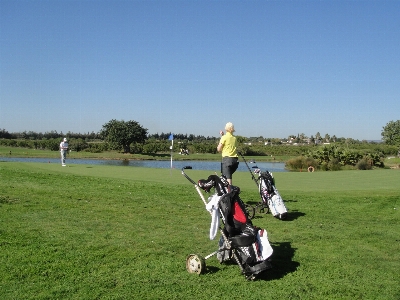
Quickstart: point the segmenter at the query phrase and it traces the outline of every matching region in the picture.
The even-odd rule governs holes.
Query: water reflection
[[[171,168],[171,161],[138,160],[110,160],[88,159],[67,159],[67,164],[77,164],[100,165],[109,165],[135,167],[156,168]],[[190,166],[198,170],[208,170],[220,173],[220,161],[198,161],[190,160],[188,161],[172,161],[172,168],[180,169],[186,166]],[[57,163],[61,164],[60,159],[50,158],[22,158],[0,157],[0,161],[19,162],[53,163]],[[286,172],[284,163],[272,162],[260,162],[256,163],[249,163],[249,167],[256,165],[263,170],[268,170],[272,172]],[[238,171],[244,171],[249,172],[244,162],[240,160]]]

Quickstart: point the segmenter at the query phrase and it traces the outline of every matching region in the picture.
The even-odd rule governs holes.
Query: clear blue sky
[[[32,131],[45,133],[50,131],[83,133],[101,131],[102,125],[113,119],[138,122],[151,133],[175,133],[216,136],[228,120],[235,124],[236,134],[247,137],[256,136],[283,138],[303,133],[308,136],[317,134],[372,140],[380,140],[382,128],[390,121],[400,119],[400,1],[377,0],[365,1],[311,1],[305,0],[283,1],[183,1],[71,1],[40,1],[0,0],[0,128],[11,132]]]

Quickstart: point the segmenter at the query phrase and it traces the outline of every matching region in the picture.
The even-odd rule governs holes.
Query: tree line
[[[32,140],[55,139],[61,139],[65,137],[72,139],[82,139],[88,141],[101,141],[104,139],[99,132],[76,133],[68,131],[67,133],[52,131],[43,133],[41,132],[28,131],[18,132],[14,132],[10,133],[5,129],[0,129],[0,139],[21,139]],[[175,140],[200,141],[207,141],[211,140],[213,141],[219,139],[219,138],[207,136],[190,134],[185,134],[179,133],[173,135]],[[163,133],[147,134],[146,139],[153,140],[151,139],[160,140],[168,140],[170,135],[173,133],[170,132],[168,133]]]
[[[342,157],[338,164],[349,163],[354,164],[354,160],[359,160],[368,152],[370,157],[374,157],[374,165],[378,164],[375,158],[387,155],[399,155],[400,137],[400,120],[388,122],[381,132],[383,143],[360,141],[349,138],[340,138],[326,134],[323,138],[318,131],[315,137],[308,138],[303,134],[291,135],[286,139],[255,137],[246,138],[241,136],[236,136],[241,151],[244,155],[295,156],[309,157],[317,160],[321,164],[324,160],[328,164]],[[64,133],[55,131],[45,132],[44,134],[31,131],[19,133],[10,133],[4,129],[0,130],[0,145],[41,149],[47,149],[58,151],[60,140],[64,137],[68,137],[70,149],[74,151],[102,152],[112,150],[121,151],[125,153],[135,153],[152,154],[170,152],[170,139],[171,133],[149,134],[147,129],[134,120],[126,121],[113,119],[106,123],[98,133],[93,132],[84,134],[70,132]],[[175,142],[173,151],[177,152],[181,149],[186,149],[190,153],[216,153],[216,145],[221,137],[208,137],[190,134],[173,134]],[[314,147],[332,143],[337,148],[322,150],[335,154],[325,156],[335,159],[321,160],[317,151],[313,155]],[[349,148],[359,152],[359,154],[347,154],[348,157],[352,155],[356,158],[345,159],[343,153],[349,153]]]
[[[141,131],[145,134],[139,134],[140,138],[148,139],[163,140],[167,140],[172,133],[160,133],[150,134],[137,121],[118,121],[114,119],[103,125],[101,132],[74,133],[70,131],[66,133],[54,131],[55,130],[43,133],[31,131],[27,131],[10,133],[4,129],[0,129],[0,138],[5,139],[20,139],[37,140],[59,138],[67,137],[71,139],[82,139],[88,141],[105,140],[110,133],[104,134],[109,128],[113,127],[124,130],[114,134],[124,135],[124,132]],[[290,143],[308,143],[345,142],[354,143],[359,141],[351,138],[337,137],[326,133],[323,137],[318,131],[314,136],[308,137],[303,133],[295,135],[290,135],[286,138],[267,138],[261,137],[238,137],[243,142],[261,142],[277,144],[289,142]],[[400,143],[400,120],[395,121],[390,121],[383,129],[381,135],[384,142],[390,145],[395,145]],[[173,135],[175,140],[185,140],[190,142],[195,141],[214,141],[219,139],[219,137],[212,137],[199,135],[178,133]]]

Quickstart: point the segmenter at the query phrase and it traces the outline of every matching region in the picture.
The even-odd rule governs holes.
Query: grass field
[[[184,268],[187,254],[195,253],[205,256],[217,249],[217,240],[209,241],[208,234],[211,220],[194,188],[178,170],[71,164],[67,168],[56,164],[24,163],[0,162],[0,299],[277,299],[400,299],[399,275],[400,265],[400,220],[399,216],[400,170],[381,170],[365,171],[274,173],[276,184],[289,210],[288,221],[275,220],[271,215],[257,214],[253,222],[257,226],[267,229],[274,252],[272,269],[262,274],[258,280],[251,282],[245,280],[236,264],[220,264],[214,256],[207,261],[207,273],[199,276],[188,273]],[[258,202],[257,189],[248,172],[236,172],[233,183],[241,187],[241,198],[250,205]],[[195,180],[211,175],[206,171],[188,170],[188,174]]]

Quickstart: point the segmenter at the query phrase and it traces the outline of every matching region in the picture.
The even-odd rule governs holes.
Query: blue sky
[[[236,134],[247,137],[257,136],[282,138],[303,133],[308,136],[318,133],[364,140],[379,140],[382,129],[389,121],[400,119],[400,1],[377,0],[371,1],[311,1],[305,0],[283,1],[118,1],[56,1],[0,0],[0,128],[11,132],[32,131],[45,133],[50,131],[83,133],[100,131],[103,125],[112,119],[138,121],[150,134],[175,132],[216,137],[227,121],[235,123]]]

